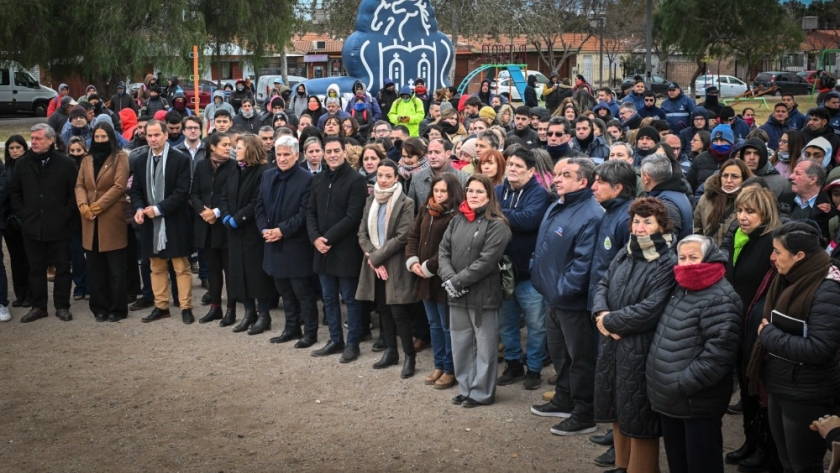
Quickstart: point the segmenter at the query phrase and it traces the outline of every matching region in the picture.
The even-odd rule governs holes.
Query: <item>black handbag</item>
[[[513,296],[515,288],[515,280],[514,267],[510,259],[507,255],[503,255],[499,263],[500,275],[500,279],[503,298],[508,299]]]

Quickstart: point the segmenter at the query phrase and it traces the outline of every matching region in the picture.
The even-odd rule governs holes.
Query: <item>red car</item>
[[[204,108],[212,102],[212,94],[217,88],[216,83],[208,80],[201,80],[199,83],[199,98],[200,108]],[[182,80],[180,85],[184,91],[188,107],[193,108],[193,99],[195,95],[194,85],[192,81],[186,80]]]
[[[816,70],[813,70],[809,71],[802,71],[797,73],[797,75],[810,84],[813,85],[816,78],[816,74],[817,72]]]

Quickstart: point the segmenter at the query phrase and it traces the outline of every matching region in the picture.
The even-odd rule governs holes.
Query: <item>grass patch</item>
[[[31,127],[35,124],[30,120],[4,120],[0,124],[0,146],[2,146],[10,136],[17,134],[22,135],[28,142]]]

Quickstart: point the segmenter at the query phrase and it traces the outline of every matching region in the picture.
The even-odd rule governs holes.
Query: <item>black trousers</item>
[[[203,252],[208,266],[208,277],[210,300],[211,305],[220,306],[221,304],[222,289],[225,281],[228,277],[228,249],[215,249],[205,248]],[[227,299],[227,307],[235,307],[236,303],[235,299],[230,296],[229,289],[229,285],[227,285],[228,290],[226,295]]]
[[[809,425],[814,421],[827,414],[837,414],[838,405],[831,403],[822,404],[791,401],[770,396],[768,403],[768,413],[770,428],[778,451],[779,459],[785,472],[792,471],[798,473],[823,473],[823,460],[826,450],[826,443],[819,434],[809,429]]]
[[[21,233],[12,229],[7,227],[4,233],[4,237],[6,242],[9,255],[14,293],[15,293],[15,299],[21,301],[32,298],[29,277],[30,269],[29,262]]]
[[[138,245],[136,233],[131,225],[128,225],[128,244],[125,250],[125,258],[127,286],[127,295],[132,296],[136,296],[141,295],[141,280],[138,261]]]
[[[56,268],[53,291],[53,304],[56,309],[70,309],[70,293],[72,285],[72,278],[70,270],[70,254],[69,233],[67,239],[52,241],[41,241],[24,238],[24,244],[30,267],[29,279],[33,300],[32,306],[38,308],[46,310],[48,299],[48,287],[46,270],[50,263]]]
[[[90,299],[89,304],[91,312],[95,315],[99,314],[116,315],[125,318],[128,312],[128,306],[126,297],[127,291],[126,256],[127,248],[103,252],[98,251],[98,241],[94,236],[93,251],[86,251],[88,267],[88,275],[90,283]]]
[[[397,343],[396,339],[398,334],[401,341],[403,351],[405,355],[411,357],[415,356],[415,351],[413,341],[413,318],[412,305],[390,304],[386,304],[386,288],[385,281],[377,278],[375,282],[375,302],[381,318],[381,329],[387,349],[396,349]]]
[[[547,347],[557,375],[555,387],[555,395],[551,402],[556,406],[562,408],[572,408],[572,417],[587,422],[592,422],[594,418],[594,390],[596,363],[598,348],[594,341],[595,324],[587,311],[566,311],[555,309],[548,309],[546,323]]]
[[[679,419],[661,415],[660,419],[662,428],[663,438],[670,473],[723,473],[724,469],[723,460],[722,430],[722,419],[701,418]]]
[[[313,286],[311,278],[275,278],[274,280],[277,291],[283,299],[283,306],[285,317],[284,331],[296,332],[301,324],[303,325],[303,333],[306,338],[317,339],[318,319],[316,290]]]

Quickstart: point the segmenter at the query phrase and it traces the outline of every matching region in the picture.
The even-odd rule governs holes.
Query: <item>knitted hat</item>
[[[471,138],[463,143],[460,149],[460,153],[467,153],[471,158],[475,158],[477,154],[476,143],[477,140],[475,138]]]
[[[730,125],[728,124],[719,124],[712,130],[711,137],[711,141],[718,139],[722,139],[730,144],[734,144],[734,135]]]
[[[494,111],[492,107],[486,106],[485,106],[480,109],[479,113],[479,117],[482,118],[488,118],[492,120],[495,120],[496,116],[496,112]]]
[[[69,115],[70,119],[72,119],[76,117],[86,117],[86,111],[84,107],[77,105],[70,110]]]
[[[450,109],[454,109],[454,108],[451,102],[447,101],[443,101],[440,105],[440,111],[442,114],[445,110]]]
[[[656,143],[660,142],[660,136],[656,129],[650,126],[646,126],[639,129],[636,135],[636,141],[643,137],[648,137]]]
[[[272,99],[270,104],[270,108],[279,107],[285,108],[285,103],[282,97],[277,96]]]

